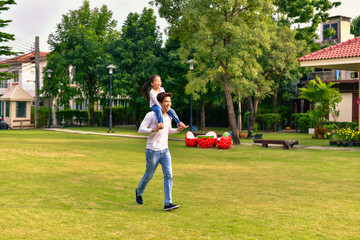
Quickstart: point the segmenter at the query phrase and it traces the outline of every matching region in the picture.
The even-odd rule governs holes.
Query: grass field
[[[146,140],[92,135],[83,135],[32,130],[18,131],[0,131],[1,152],[0,159],[0,239],[360,239],[360,152],[353,151],[312,150],[297,148],[286,151],[276,147],[265,149],[259,146],[237,145],[228,150],[187,148],[179,141],[169,141],[173,161],[173,201],[181,207],[173,212],[163,212],[163,182],[161,168],[156,173],[144,195],[144,206],[136,205],[134,191],[144,172],[145,166],[144,155]]]
[[[310,134],[304,133],[295,133],[263,132],[263,139],[282,140],[298,140],[300,145],[309,146],[321,146],[330,147],[329,143],[329,139],[312,139]],[[128,126],[124,127],[115,127],[111,129],[119,134],[142,135],[137,133],[137,130],[135,126]],[[106,133],[109,129],[106,127],[99,127],[95,128],[87,127],[70,127],[65,129],[80,131],[86,131],[102,133]],[[208,130],[214,131],[218,134],[221,134],[226,131],[231,132],[231,130],[226,128],[213,128],[209,127]],[[181,133],[169,136],[172,138],[177,138],[184,139],[185,135],[188,130],[181,131]],[[253,139],[240,139],[241,142],[246,143],[253,143]]]

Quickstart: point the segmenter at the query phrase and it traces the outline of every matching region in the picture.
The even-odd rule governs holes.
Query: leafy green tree
[[[0,56],[10,56],[16,54],[16,53],[11,50],[11,47],[7,46],[0,46]],[[10,7],[7,5],[11,5],[16,4],[14,0],[8,0],[4,1],[0,1],[0,12],[3,11],[7,11]],[[3,42],[7,42],[15,39],[13,34],[6,33],[4,32],[0,32],[0,43]],[[7,72],[0,72],[0,81],[2,80],[6,80],[14,77],[14,74]],[[0,29],[5,27],[13,20],[6,20],[0,19]],[[0,65],[0,68],[4,68],[9,67],[8,65]]]
[[[160,73],[163,83],[163,85],[166,91],[173,93],[172,102],[172,107],[178,114],[181,121],[187,124],[189,124],[188,116],[190,103],[189,96],[185,94],[185,87],[188,81],[187,82],[186,74],[189,69],[189,65],[183,62],[179,55],[178,50],[180,47],[180,42],[178,38],[170,37],[166,41],[163,50],[163,54],[160,59]]]
[[[221,85],[224,93],[228,111],[229,123],[233,133],[233,139],[235,144],[239,144],[239,138],[234,110],[232,93],[236,93],[234,85],[242,79],[244,74],[255,77],[261,68],[256,60],[256,56],[260,54],[259,47],[260,43],[266,44],[267,34],[263,30],[269,20],[269,15],[272,11],[272,3],[264,0],[248,1],[228,1],[188,0],[190,1],[154,0],[155,5],[159,7],[160,16],[165,17],[171,25],[169,33],[179,37],[182,46],[181,51],[181,55],[184,61],[188,60],[190,53],[192,53],[196,62],[196,68],[200,68],[202,73],[200,77],[207,81],[211,80],[218,81]],[[195,79],[191,72],[188,79]],[[211,69],[208,68],[209,64],[213,66]]]
[[[48,42],[52,49],[47,67],[54,71],[53,75],[57,83],[52,85],[52,92],[61,98],[65,102],[75,96],[88,99],[88,103],[89,121],[91,126],[95,125],[94,105],[98,99],[101,90],[100,79],[97,68],[102,59],[106,57],[105,44],[116,36],[114,28],[116,25],[116,21],[112,20],[112,12],[108,10],[107,6],[103,5],[100,9],[96,8],[91,11],[89,1],[84,1],[83,5],[78,9],[63,15],[62,22],[57,25],[57,29],[54,34],[50,34]],[[62,88],[69,90],[67,94],[63,94]],[[45,81],[44,88],[47,88],[47,81]],[[68,72],[72,66],[72,73]]]
[[[270,46],[269,48],[263,48],[263,52],[258,59],[259,64],[262,66],[264,80],[270,81],[273,95],[273,112],[277,114],[277,108],[278,96],[280,85],[288,85],[288,82],[295,81],[301,74],[297,60],[298,56],[303,54],[305,49],[307,50],[305,41],[300,41],[295,39],[296,31],[292,30],[286,26],[282,25],[281,23],[273,22],[275,23],[269,26],[269,30],[270,38],[269,42]],[[256,116],[256,111],[253,111],[250,124],[252,127],[255,122],[254,115]],[[256,102],[253,99],[253,106]],[[266,98],[266,94],[261,96]]]
[[[143,114],[149,110],[149,104],[141,97],[140,90],[142,86],[152,74],[159,74],[162,56],[163,53],[161,36],[159,28],[156,24],[156,18],[153,9],[144,8],[142,14],[134,13],[130,13],[122,27],[122,33],[120,38],[109,45],[109,54],[118,68],[114,75],[113,87],[115,96],[118,95],[129,97],[130,105],[129,111],[133,114],[138,127]]]
[[[356,37],[360,36],[360,15],[356,17],[351,21],[351,34],[352,34]]]
[[[313,106],[313,110],[309,113],[312,117],[316,127],[322,128],[323,124],[321,124],[325,121],[325,117],[332,112],[336,111],[337,104],[341,102],[342,98],[341,94],[339,93],[338,89],[332,87],[338,83],[332,82],[327,83],[322,82],[318,76],[316,80],[312,80],[308,83],[306,88],[301,88],[300,98],[308,99]]]

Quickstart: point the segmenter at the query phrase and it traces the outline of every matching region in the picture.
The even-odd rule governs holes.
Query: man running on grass
[[[167,211],[179,208],[179,205],[173,204],[171,195],[172,189],[172,169],[171,156],[168,147],[168,135],[177,133],[183,130],[185,127],[180,127],[176,129],[171,127],[171,119],[167,113],[171,106],[171,100],[172,94],[163,92],[158,94],[157,99],[162,108],[162,113],[164,122],[164,126],[161,130],[158,126],[158,122],[156,114],[152,111],[147,113],[139,128],[138,132],[142,134],[149,134],[146,149],[146,170],[136,190],[136,202],[141,205],[143,202],[142,196],[148,183],[152,178],[159,163],[161,164],[164,177],[164,187],[165,201],[164,210]]]

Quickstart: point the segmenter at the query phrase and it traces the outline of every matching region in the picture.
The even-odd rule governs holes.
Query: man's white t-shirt
[[[172,128],[171,123],[171,119],[168,114],[163,118],[164,122],[164,128],[159,130],[156,132],[152,132],[152,129],[157,127],[158,123],[158,121],[155,112],[152,111],[147,113],[140,126],[138,132],[141,134],[149,134],[146,148],[153,150],[160,151],[165,149],[168,148],[168,135],[177,133],[177,129],[176,128]]]

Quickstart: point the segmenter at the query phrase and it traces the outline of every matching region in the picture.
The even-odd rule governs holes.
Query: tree
[[[17,53],[12,51],[11,52],[11,47],[7,46],[0,46],[0,56],[9,56],[14,55]],[[0,12],[2,11],[6,11],[11,7],[7,6],[10,5],[16,4],[14,0],[8,0],[4,1],[0,1]],[[4,32],[0,32],[0,42],[7,42],[15,39],[13,34],[6,33]],[[0,72],[0,81],[2,80],[6,80],[14,77],[14,74],[7,72]],[[11,21],[12,20],[6,20],[0,19],[0,28],[3,28],[7,26]],[[9,67],[8,65],[0,65],[0,68],[4,68]]]
[[[113,39],[116,33],[113,29],[116,25],[116,21],[112,20],[112,13],[105,4],[100,9],[96,8],[92,11],[88,1],[84,1],[83,5],[79,9],[71,11],[63,16],[62,22],[57,25],[57,29],[54,34],[50,34],[48,42],[52,49],[47,67],[53,69],[53,75],[63,86],[72,89],[71,94],[67,95],[59,94],[59,88],[60,84],[52,85],[53,93],[60,96],[66,102],[70,98],[76,96],[80,98],[86,98],[88,102],[89,121],[91,126],[95,125],[94,105],[98,99],[101,87],[97,68],[102,59],[106,57],[106,52],[104,48],[105,43]],[[75,87],[68,87],[71,82]],[[68,73],[71,65],[72,72]]]
[[[233,134],[233,138],[234,144],[240,144],[234,109],[232,93],[237,93],[233,86],[234,84],[242,79],[245,71],[249,74],[256,76],[260,68],[256,60],[256,56],[260,54],[259,47],[260,42],[266,45],[267,33],[263,30],[269,20],[269,15],[272,11],[272,4],[265,0],[247,1],[229,1],[223,2],[219,1],[197,0],[182,1],[178,0],[174,1],[170,0],[154,0],[155,5],[159,7],[159,14],[167,20],[171,25],[169,33],[179,37],[182,46],[181,50],[181,54],[184,61],[188,60],[190,54],[195,49],[194,58],[198,67],[203,69],[203,78],[208,80],[210,79],[221,82],[227,106],[229,121]],[[210,61],[214,61],[212,70],[207,68]],[[250,73],[249,69],[254,70],[254,72]]]
[[[263,70],[262,74],[265,80],[270,81],[273,95],[273,112],[277,114],[277,106],[279,89],[281,84],[287,85],[287,82],[297,80],[297,78],[301,76],[301,72],[299,70],[299,65],[297,60],[298,56],[303,54],[305,49],[307,50],[305,41],[296,40],[295,37],[296,31],[278,22],[275,22],[271,25],[269,25],[269,33],[271,37],[269,41],[270,47],[268,48],[263,48],[263,52],[258,59],[259,64],[261,65]],[[252,131],[255,121],[253,114],[257,115],[256,112],[252,112],[252,120],[250,123],[250,128]],[[264,98],[267,94],[260,95]]]
[[[162,79],[165,90],[173,93],[172,102],[172,108],[178,113],[180,120],[188,125],[189,124],[188,111],[190,104],[189,98],[185,92],[185,87],[188,81],[187,82],[186,74],[189,70],[189,65],[183,62],[179,55],[178,51],[180,47],[180,43],[179,39],[170,36],[166,41],[163,50],[163,54],[160,59],[160,66],[159,66]]]
[[[351,33],[352,34],[356,37],[360,36],[360,15],[356,17],[351,21],[351,27],[350,25],[351,31],[350,29]]]
[[[114,80],[113,84],[114,88],[114,95],[128,96],[130,101],[130,112],[135,117],[136,125],[139,126],[143,113],[149,111],[149,104],[141,97],[140,90],[142,86],[152,74],[159,74],[160,67],[162,56],[162,42],[159,28],[156,24],[156,18],[153,9],[144,8],[142,14],[134,13],[130,13],[122,27],[122,33],[120,38],[109,45],[109,53],[115,64],[119,69],[114,75]]]
[[[312,80],[308,83],[306,88],[301,88],[300,98],[304,98],[308,100],[313,105],[313,109],[310,113],[313,118],[314,123],[316,128],[322,128],[323,124],[322,124],[326,116],[332,112],[336,111],[337,104],[341,102],[342,98],[341,94],[339,93],[338,89],[332,87],[338,83],[332,82],[327,83],[322,82],[318,76],[316,80]]]

